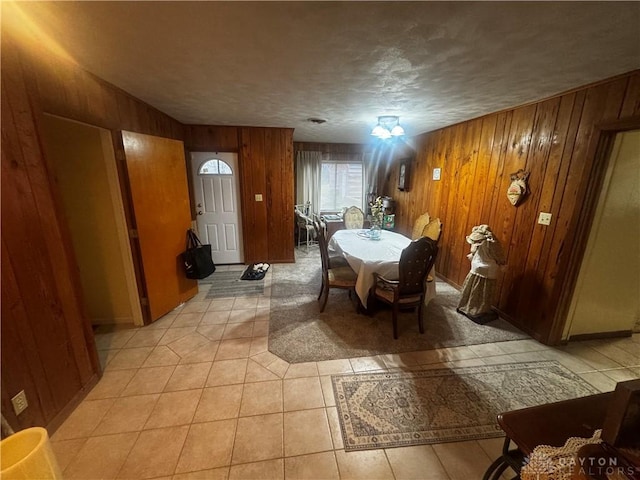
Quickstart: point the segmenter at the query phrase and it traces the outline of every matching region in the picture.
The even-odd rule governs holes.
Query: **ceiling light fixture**
[[[371,135],[377,137],[381,139],[388,139],[395,137],[403,136],[405,133],[404,129],[399,125],[399,116],[379,116],[377,125],[372,129]]]

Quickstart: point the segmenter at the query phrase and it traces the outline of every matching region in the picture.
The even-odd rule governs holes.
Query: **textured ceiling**
[[[408,135],[414,135],[499,110],[529,102],[640,67],[640,2],[601,2],[205,2],[21,2],[3,10],[3,21],[18,7],[81,66],[184,123],[197,124],[293,127],[295,141],[365,143],[378,115],[397,114]],[[310,116],[328,120],[320,126],[306,121]]]

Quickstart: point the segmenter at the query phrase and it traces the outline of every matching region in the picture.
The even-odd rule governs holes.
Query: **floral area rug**
[[[453,287],[444,282],[438,281],[436,287],[437,295],[424,311],[425,334],[418,333],[417,311],[401,311],[399,315],[399,339],[393,340],[391,310],[383,305],[371,315],[357,313],[355,295],[350,299],[347,290],[331,289],[325,311],[320,313],[318,298],[321,282],[321,263],[318,249],[307,252],[297,251],[296,263],[272,265],[269,340],[269,350],[290,363],[295,363],[428,350],[439,348],[481,344],[530,338],[525,334],[501,318],[484,325],[479,325],[455,311],[461,294]]]
[[[600,393],[579,377],[555,361],[543,361],[448,369],[434,369],[406,372],[393,372],[332,376],[333,385],[345,449],[350,451],[458,441],[497,437],[504,435],[497,423],[496,416],[502,412]]]

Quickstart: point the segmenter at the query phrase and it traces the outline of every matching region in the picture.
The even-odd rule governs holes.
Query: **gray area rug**
[[[399,312],[399,338],[394,341],[392,333],[391,309],[383,306],[371,316],[356,313],[356,297],[349,299],[347,290],[331,289],[324,313],[320,313],[317,299],[321,283],[321,268],[318,250],[314,249],[307,254],[302,251],[296,252],[296,264],[273,264],[269,341],[269,350],[290,363],[294,363],[427,350],[438,348],[489,343],[527,338],[528,336],[502,319],[483,325],[478,325],[455,311],[460,295],[457,290],[444,282],[437,282],[437,296],[424,311],[425,334],[418,333],[417,311]]]
[[[373,449],[498,437],[504,434],[496,422],[496,415],[502,412],[600,393],[582,379],[554,361],[545,361],[449,369],[440,369],[395,373],[378,373],[332,376],[333,385],[344,443],[346,451]]]
[[[220,298],[238,296],[251,296],[262,295],[264,292],[264,279],[258,280],[240,280],[244,271],[217,271],[205,279],[198,281],[200,291],[207,290],[206,299]]]

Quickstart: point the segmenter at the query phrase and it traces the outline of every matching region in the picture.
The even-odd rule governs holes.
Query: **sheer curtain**
[[[363,211],[368,212],[368,200],[370,195],[378,193],[378,156],[373,152],[365,152],[362,159],[363,163],[364,180]]]
[[[321,167],[322,157],[322,152],[312,151],[298,151],[296,161],[296,204],[305,204],[311,201],[311,210],[315,213],[319,214],[320,206]]]
[[[366,214],[367,202],[366,177],[365,166],[362,153],[342,153],[333,152],[329,153],[324,153],[322,160],[325,162],[340,164],[357,164],[362,168],[357,174],[358,178],[361,182],[360,186],[361,190],[356,193],[355,190],[347,190],[351,195],[359,197],[360,206],[356,202],[350,201],[342,206],[347,207],[353,205],[358,205]],[[351,179],[354,177],[347,177],[347,183]]]

